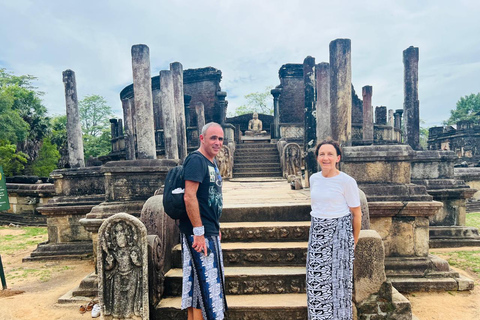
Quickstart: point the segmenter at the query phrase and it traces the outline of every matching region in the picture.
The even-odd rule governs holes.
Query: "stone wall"
[[[279,98],[279,111],[280,123],[304,123],[304,104],[305,106],[304,96],[303,64],[284,64],[279,71],[280,84],[282,92]]]
[[[8,213],[23,214],[39,214],[36,207],[46,204],[55,194],[55,190],[54,185],[50,183],[40,184],[29,184],[11,183],[7,183],[7,189],[10,206]]]
[[[459,159],[457,162],[466,161],[472,163],[477,163],[480,159],[480,120],[474,121],[461,121],[457,122],[456,127],[452,126],[438,127],[433,127],[429,129],[428,144],[428,150],[449,150],[454,151]]]

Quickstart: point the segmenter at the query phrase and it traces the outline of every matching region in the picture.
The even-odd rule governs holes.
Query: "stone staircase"
[[[265,143],[245,143],[241,144],[237,144],[234,156],[233,176],[234,178],[257,177],[282,177],[282,170],[280,164],[280,158],[275,144]]]
[[[262,320],[277,319],[307,319],[305,286],[305,267],[310,215],[310,205],[297,205],[261,207],[257,206],[230,208],[224,208],[221,227],[222,233],[222,246],[224,258],[228,311],[227,317],[231,320],[256,319]],[[181,265],[180,244],[173,249],[173,268],[165,276],[165,297],[155,310],[156,319],[186,319],[186,311],[180,311],[182,274]]]

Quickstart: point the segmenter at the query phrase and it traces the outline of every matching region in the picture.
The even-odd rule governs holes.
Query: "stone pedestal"
[[[476,228],[470,228],[465,226],[466,211],[466,202],[477,190],[469,187],[464,181],[455,179],[453,165],[457,157],[454,152],[448,151],[435,151],[416,151],[412,164],[412,182],[419,184],[425,185],[429,194],[433,196],[433,199],[443,203],[443,208],[434,216],[430,218],[430,247],[443,247],[476,246],[480,244],[480,237]]]
[[[142,159],[128,161],[118,161],[106,163],[102,168],[102,172],[105,176],[105,201],[92,208],[90,212],[80,222],[91,235],[93,243],[94,257],[97,256],[98,229],[105,220],[117,213],[124,212],[139,217],[146,200],[155,194],[155,192],[163,186],[168,170],[177,165],[180,160]],[[89,297],[97,295],[97,288],[91,286],[86,289],[85,280],[94,285],[92,278],[97,276],[94,274],[84,279],[80,285],[84,293],[89,293]]]
[[[84,258],[92,255],[92,248],[91,237],[79,221],[96,205],[104,200],[104,176],[99,167],[85,167],[83,168],[53,170],[51,176],[54,180],[56,196],[43,206],[37,208],[40,213],[47,217],[48,237],[48,241],[39,245],[25,260],[38,260],[73,259]]]
[[[37,207],[45,205],[48,201],[52,199],[55,194],[55,190],[54,185],[50,183],[35,184],[27,183],[29,184],[21,183],[6,183],[10,208],[7,212],[15,214],[24,214],[35,215],[39,214]]]
[[[379,232],[385,247],[385,266],[387,276],[397,290],[401,292],[428,290],[465,290],[459,275],[450,271],[447,262],[434,256],[429,255],[429,220],[436,215],[443,206],[441,202],[432,201],[433,197],[428,194],[425,186],[411,183],[411,163],[415,154],[411,147],[406,145],[392,145],[390,146],[370,146],[344,147],[342,170],[357,180],[360,189],[364,191],[369,202],[371,228]]]

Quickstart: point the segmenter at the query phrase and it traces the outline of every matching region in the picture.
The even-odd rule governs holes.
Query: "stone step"
[[[262,162],[273,162],[280,163],[279,157],[278,155],[270,154],[250,154],[248,155],[241,155],[237,156],[237,154],[234,159],[234,163],[250,163],[253,161],[262,160]]]
[[[300,204],[298,203],[293,204],[291,203],[279,203],[262,206],[262,204],[255,203],[255,204],[248,205],[244,204],[236,206],[228,206],[228,203],[223,209],[220,221],[223,227],[223,222],[236,222],[240,221],[257,222],[264,222],[307,221],[311,221],[310,211],[311,213],[311,207],[309,203]]]
[[[247,241],[251,242],[255,241],[259,242],[280,241],[308,241],[310,224],[310,221],[284,222],[278,222],[237,222],[223,223],[221,224],[222,238],[222,243]]]
[[[233,168],[234,172],[237,171],[255,171],[259,172],[264,171],[281,171],[281,169],[279,165],[277,164],[257,166],[254,165],[256,164],[243,164],[240,166],[236,166]]]
[[[277,173],[273,173],[255,172],[250,172],[238,173],[234,173],[234,178],[238,178],[257,177],[267,177],[265,178],[272,177],[282,177],[282,173],[280,171]]]
[[[278,169],[280,168],[280,164],[277,162],[268,162],[256,163],[246,162],[244,163],[236,163],[234,167],[234,171],[236,169],[242,169],[244,168],[249,169],[253,169],[270,168],[274,167]]]
[[[227,295],[267,294],[305,293],[306,283],[306,272],[305,266],[300,267],[225,267],[225,282]],[[165,276],[165,291],[170,296],[181,296],[183,269],[177,268],[169,270]]]
[[[261,173],[265,175],[266,176],[281,174],[282,173],[280,169],[281,168],[260,168],[255,170],[247,169],[234,169],[233,172],[234,175],[238,174]]]
[[[473,281],[464,277],[455,278],[447,278],[443,277],[437,278],[422,278],[400,277],[388,277],[392,284],[399,292],[404,293],[424,291],[456,291],[473,290]]]
[[[252,295],[227,295],[227,304],[229,309],[227,313],[226,318],[230,320],[260,319],[265,320],[302,320],[307,319],[307,299],[304,293],[296,294],[274,294]],[[181,302],[181,297],[164,298],[156,308],[155,315],[157,319],[168,320],[186,319],[186,310],[180,310]]]
[[[475,247],[479,246],[480,248],[480,239],[476,239],[467,238],[463,239],[430,239],[429,242],[429,247],[432,248],[448,248],[469,247]]]
[[[245,150],[260,149],[277,150],[277,148],[276,144],[264,143],[257,143],[253,144],[236,144],[235,149],[238,150]]]
[[[272,266],[305,266],[306,262],[306,254],[308,242],[252,242],[248,243],[242,242],[230,242],[228,243],[222,243],[222,247],[225,267],[234,267],[243,266],[241,267],[263,266],[267,265]],[[174,247],[172,254],[172,259],[173,267],[181,268],[181,246],[179,244]]]
[[[80,242],[62,243],[57,243],[57,244],[45,242],[38,245],[36,250],[30,253],[30,256],[23,258],[22,261],[53,260],[60,260],[85,259],[90,258],[93,254],[93,247],[91,241],[84,241]]]

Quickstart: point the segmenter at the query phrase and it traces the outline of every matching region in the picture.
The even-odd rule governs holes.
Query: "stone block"
[[[473,290],[474,288],[474,281],[462,275],[460,275],[456,280],[458,284],[458,291],[466,291]]]
[[[354,272],[354,301],[358,303],[364,300],[374,293],[378,292],[382,284],[386,279],[384,263],[385,254],[382,240],[379,234],[373,230],[361,230],[359,241],[355,249]]]

